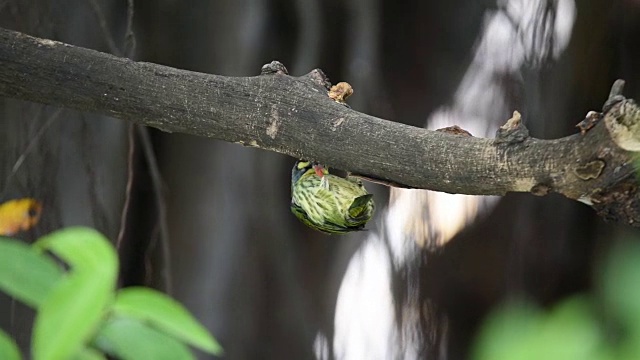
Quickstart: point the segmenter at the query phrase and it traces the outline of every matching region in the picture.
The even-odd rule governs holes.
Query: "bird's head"
[[[314,170],[316,174],[320,177],[329,173],[327,169],[321,165],[316,162],[312,162],[304,160],[300,160],[295,163],[292,169],[292,184],[297,182],[302,176],[304,174],[310,170]]]

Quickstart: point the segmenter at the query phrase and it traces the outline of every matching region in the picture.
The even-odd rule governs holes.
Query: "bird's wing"
[[[300,218],[304,218],[308,219],[308,217],[306,213],[302,207],[301,207],[293,201],[291,201],[291,209],[294,214]]]

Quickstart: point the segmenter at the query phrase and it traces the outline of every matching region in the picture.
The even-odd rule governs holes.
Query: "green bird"
[[[328,173],[328,169],[316,163],[301,160],[296,162],[292,169],[291,186],[292,197],[291,202],[291,210],[298,219],[308,226],[321,232],[342,234],[353,231],[363,230],[364,226],[372,217],[375,207],[372,193],[370,195],[358,179],[349,176],[342,178]]]

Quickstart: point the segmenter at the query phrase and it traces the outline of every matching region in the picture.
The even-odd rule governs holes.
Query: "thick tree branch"
[[[0,29],[0,95],[86,111],[103,113],[170,132],[178,132],[213,138],[317,161],[391,184],[456,193],[483,195],[502,195],[509,191],[530,192],[539,195],[556,192],[592,205],[604,216],[634,224],[640,221],[632,152],[624,150],[639,151],[634,146],[640,142],[640,115],[633,101],[624,99],[615,88],[603,114],[592,112],[581,126],[582,133],[555,140],[542,140],[531,138],[516,114],[499,130],[496,140],[457,135],[446,131],[436,132],[384,120],[354,111],[328,97],[327,80],[319,69],[299,78],[286,75],[286,70],[279,62],[268,65],[259,77],[228,77],[192,72],[149,63],[137,62],[82,48]],[[612,201],[624,208],[612,209]]]

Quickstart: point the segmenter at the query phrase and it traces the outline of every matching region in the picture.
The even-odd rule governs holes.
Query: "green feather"
[[[291,188],[292,192],[291,211],[301,222],[310,227],[326,233],[344,233],[361,230],[372,217],[375,207],[372,195],[368,193],[360,181],[354,178],[342,178],[331,174],[324,168],[318,168],[323,176],[318,176],[313,164],[306,161],[297,161],[292,170],[292,181]]]
[[[355,198],[348,210],[350,217],[354,219],[359,219],[361,216],[366,215],[366,212],[369,201],[373,199],[373,194],[366,194]]]

